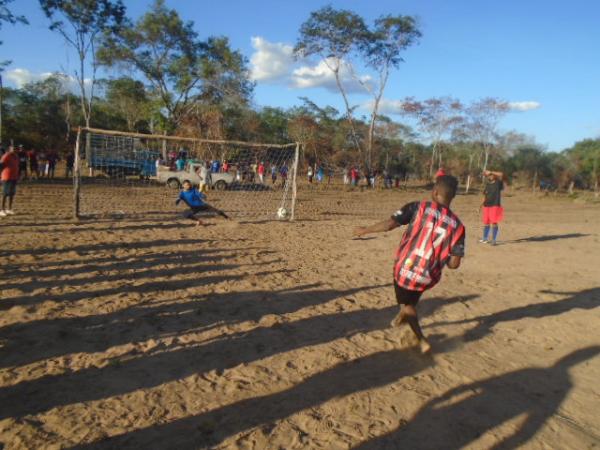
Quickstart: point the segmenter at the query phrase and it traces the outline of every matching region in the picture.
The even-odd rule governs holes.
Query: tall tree
[[[191,21],[184,22],[176,11],[166,7],[164,0],[156,0],[151,9],[132,26],[122,28],[118,33],[105,35],[98,54],[102,63],[108,66],[123,66],[136,69],[147,81],[161,101],[161,105],[166,115],[165,132],[172,131],[182,124],[187,115],[191,114],[199,101],[214,103],[229,101],[248,102],[253,86],[248,80],[245,58],[238,52],[230,49],[227,38],[219,37],[212,37],[205,41],[200,40]]]
[[[467,116],[467,126],[472,138],[481,144],[483,158],[482,171],[487,170],[489,162],[490,152],[498,136],[497,129],[500,121],[509,110],[508,102],[496,98],[488,97],[471,103],[466,110]]]
[[[337,87],[342,95],[346,111],[346,118],[351,129],[353,142],[358,152],[362,155],[362,147],[360,143],[353,116],[354,107],[350,105],[346,88],[342,79],[343,71],[352,52],[357,50],[364,38],[368,33],[368,29],[363,19],[354,12],[347,10],[335,10],[329,5],[311,13],[308,19],[302,24],[299,32],[300,36],[294,48],[295,56],[303,58],[318,55],[334,75]]]
[[[115,79],[104,81],[106,88],[106,99],[108,103],[124,117],[127,124],[127,128],[129,132],[138,131],[137,126],[141,121],[149,118],[151,112],[152,104],[150,99],[142,82],[128,77],[123,77]]]
[[[421,35],[416,24],[416,19],[410,16],[382,16],[375,20],[373,27],[369,29],[362,17],[349,10],[335,10],[330,5],[311,13],[300,29],[300,36],[294,50],[297,57],[319,56],[333,73],[339,90],[343,98],[346,109],[346,116],[351,129],[354,145],[361,155],[367,170],[372,170],[374,131],[380,105],[391,70],[398,67],[403,60],[400,55],[405,49],[414,44]],[[373,97],[367,134],[366,143],[362,145],[353,116],[354,107],[349,104],[347,89],[343,82],[344,68]],[[357,56],[361,63],[375,72],[377,76],[375,80],[357,76],[352,60]]]
[[[121,0],[39,0],[44,13],[51,21],[50,29],[59,33],[76,52],[79,59],[79,68],[74,72],[80,89],[82,114],[87,128],[90,125],[97,67],[96,40],[101,33],[113,33],[118,30],[125,17],[125,7]],[[91,68],[91,78],[86,80],[86,66],[89,61]]]
[[[463,121],[462,113],[463,107],[459,100],[449,97],[438,97],[424,100],[425,101],[417,101],[412,98],[405,99],[402,104],[402,109],[404,113],[417,119],[418,127],[430,140],[432,147],[431,161],[429,167],[429,173],[430,179],[433,175],[434,167],[436,156],[438,157],[438,165],[442,165],[442,153],[439,147],[443,140],[451,135],[453,130],[460,125]]]
[[[369,169],[372,164],[374,131],[380,105],[389,77],[391,68],[398,69],[403,60],[401,53],[416,42],[421,35],[414,17],[400,15],[396,16],[386,15],[375,20],[374,29],[365,35],[360,44],[361,50],[365,58],[367,66],[377,73],[377,81],[369,83],[361,83],[373,97],[366,148],[367,166]]]

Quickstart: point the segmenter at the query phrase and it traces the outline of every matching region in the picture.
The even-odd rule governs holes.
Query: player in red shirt
[[[450,205],[456,194],[458,182],[455,177],[446,175],[437,178],[432,191],[432,200],[408,203],[386,220],[368,227],[358,227],[353,234],[358,238],[369,233],[386,232],[403,225],[409,225],[403,235],[396,255],[394,267],[394,284],[397,303],[402,306],[400,312],[392,322],[392,327],[407,322],[418,339],[422,353],[430,352],[431,347],[425,338],[418,321],[416,306],[424,291],[430,289],[440,281],[443,268],[457,269],[464,254],[465,228],[459,219],[450,209]]]
[[[2,208],[0,211],[0,217],[3,217],[14,214],[12,208],[14,196],[16,193],[16,186],[19,179],[19,167],[20,163],[19,156],[11,144],[8,149],[8,151],[0,159],[1,172],[0,177],[2,181],[3,192],[2,199]]]
[[[264,162],[261,162],[258,167],[257,173],[258,173],[260,183],[263,184],[264,184],[264,179],[265,169]]]

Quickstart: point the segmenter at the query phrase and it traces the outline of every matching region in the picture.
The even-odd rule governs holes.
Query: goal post
[[[299,143],[280,144],[231,140],[201,139],[177,136],[157,135],[82,127],[78,130],[74,155],[74,181],[73,212],[76,218],[94,216],[171,215],[176,213],[175,201],[184,182],[188,181],[206,193],[208,202],[234,217],[294,219],[296,214],[296,188],[299,153]]]

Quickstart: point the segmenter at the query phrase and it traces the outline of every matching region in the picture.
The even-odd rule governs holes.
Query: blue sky
[[[483,0],[349,0],[329,2],[335,7],[351,9],[370,21],[382,14],[418,15],[423,36],[420,43],[405,53],[405,63],[391,76],[385,95],[388,114],[393,114],[393,102],[411,95],[419,99],[449,95],[466,102],[489,96],[517,103],[527,110],[508,114],[499,125],[502,131],[514,130],[531,135],[550,150],[561,150],[581,139],[600,136],[600,59],[597,52],[600,47],[600,0],[505,0],[501,1]],[[177,9],[184,19],[193,21],[200,36],[226,35],[233,46],[249,58],[257,84],[254,97],[257,105],[288,107],[300,103],[297,97],[306,96],[319,105],[332,105],[341,110],[341,98],[330,88],[331,80],[317,60],[293,62],[288,54],[297,39],[299,26],[311,12],[328,3],[314,0],[294,1],[283,0],[243,1],[167,0],[168,6]],[[1,35],[0,60],[13,60],[4,77],[6,85],[13,85],[55,71],[72,71],[76,64],[76,58],[58,35],[50,32],[37,0],[17,0],[11,4],[13,12],[27,16],[31,25],[3,25]],[[152,0],[125,0],[130,17],[136,18],[146,10]],[[351,96],[354,104],[364,104],[369,98],[358,93]]]

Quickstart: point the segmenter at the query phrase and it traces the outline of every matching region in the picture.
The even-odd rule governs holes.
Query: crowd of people
[[[7,148],[0,147],[0,157],[6,153],[12,148],[18,159],[19,181],[30,179],[55,178],[56,174],[56,168],[59,161],[61,161],[58,151],[51,149],[40,150],[32,149],[26,150],[23,145],[14,146],[12,145]],[[65,159],[65,178],[73,175],[74,156],[71,152]]]
[[[17,183],[30,179],[40,179],[44,178],[51,179],[55,177],[57,164],[60,160],[58,152],[54,150],[46,150],[38,151],[34,149],[25,150],[23,145],[16,146],[10,145],[6,148],[0,146],[0,178],[2,182],[2,203],[0,211],[0,217],[4,217],[14,215],[13,204],[17,189]],[[65,177],[73,176],[74,155],[70,154],[65,158],[66,166]]]
[[[364,187],[374,189],[380,185],[385,189],[400,188],[401,178],[398,174],[392,175],[388,170],[362,170],[357,166],[352,166],[341,170],[341,174],[343,185],[351,187]],[[307,168],[307,179],[309,184],[326,185],[330,185],[333,181],[336,175],[340,176],[340,171],[337,171],[333,168],[318,164],[310,164]]]

